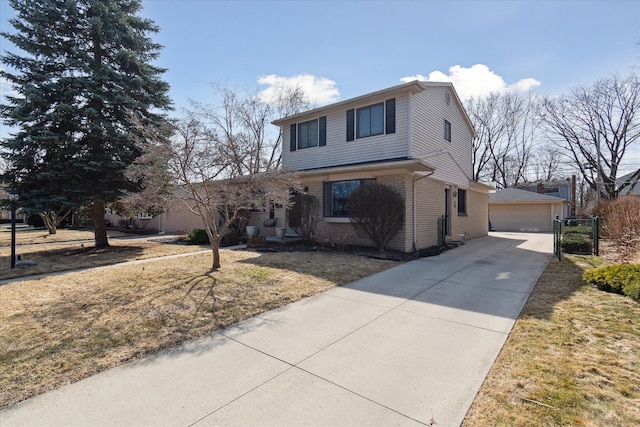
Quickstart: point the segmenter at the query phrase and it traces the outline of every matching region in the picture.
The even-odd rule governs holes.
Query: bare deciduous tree
[[[466,107],[476,130],[473,146],[473,157],[474,179],[496,182],[500,187],[510,187],[527,180],[527,171],[531,161],[532,150],[536,142],[536,133],[537,125],[536,114],[537,102],[536,95],[532,92],[525,95],[506,92],[504,93],[494,93],[485,98],[472,99],[468,102]]]
[[[501,109],[500,94],[494,93],[485,98],[472,98],[467,102],[466,109],[475,127],[476,133],[473,143],[472,159],[473,167],[473,180],[480,180],[486,177],[486,169],[492,159],[492,150],[504,133],[506,128],[506,118]]]
[[[257,95],[242,95],[237,91],[216,85],[217,92],[221,95],[222,101],[219,107],[197,104],[195,110],[177,124],[173,144],[171,165],[181,192],[181,197],[190,210],[201,217],[210,242],[213,255],[212,270],[220,268],[219,244],[222,238],[231,225],[246,211],[252,209],[265,209],[272,203],[287,207],[290,203],[289,197],[290,191],[298,189],[297,174],[280,169],[280,151],[282,135],[267,128],[271,121],[281,114],[294,113],[305,105],[300,89],[282,90],[274,102],[266,103],[260,100]]]
[[[132,118],[133,123],[137,123],[139,132],[144,137],[136,139],[143,153],[137,160],[128,167],[125,173],[130,180],[140,184],[140,192],[125,192],[123,197],[118,200],[113,206],[119,215],[130,217],[140,213],[145,213],[153,215],[157,215],[163,212],[173,198],[173,186],[169,163],[171,159],[171,151],[170,136],[174,130],[173,125],[168,124],[164,126],[155,128],[146,126],[136,118]]]
[[[533,153],[532,158],[531,166],[533,173],[532,178],[536,181],[551,181],[559,177],[562,170],[562,163],[563,155],[557,147],[551,144],[546,144],[541,146]]]
[[[624,78],[616,77],[601,79],[591,86],[580,86],[573,88],[568,95],[558,99],[546,99],[543,104],[542,116],[548,132],[555,137],[559,137],[559,142],[568,152],[584,179],[593,190],[599,189],[602,197],[614,200],[622,189],[633,186],[640,176],[640,168],[620,185],[616,184],[620,165],[627,150],[640,140],[640,77],[636,74],[632,74]]]

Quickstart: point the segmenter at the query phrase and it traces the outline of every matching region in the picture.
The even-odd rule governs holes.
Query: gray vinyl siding
[[[407,95],[400,97],[396,97],[396,132],[392,134],[386,134],[346,141],[346,109],[333,112],[327,115],[326,146],[305,148],[291,152],[289,148],[290,136],[290,123],[283,127],[283,167],[301,170],[367,162],[408,157],[409,153],[409,99]],[[369,105],[384,101],[386,99],[374,99],[361,106]],[[312,116],[303,120],[312,120]]]
[[[472,134],[453,96],[450,97],[450,104],[445,103],[445,95],[450,90],[446,87],[432,87],[427,90],[413,95],[411,110],[411,127],[412,143],[411,156],[420,157],[427,155],[425,161],[437,168],[433,178],[466,187],[472,175],[471,153],[472,149]],[[447,142],[444,137],[444,120],[451,122],[452,136],[452,142]],[[439,150],[446,150],[446,153],[435,156],[431,154]]]

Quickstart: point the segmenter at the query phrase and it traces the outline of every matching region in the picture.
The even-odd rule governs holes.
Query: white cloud
[[[473,97],[483,97],[488,95],[493,92],[503,92],[514,91],[523,92],[541,85],[541,83],[533,78],[524,78],[513,84],[507,84],[503,78],[489,69],[486,65],[480,64],[476,64],[468,68],[457,65],[450,67],[448,75],[438,71],[433,71],[426,77],[420,74],[414,76],[404,77],[399,80],[406,82],[415,80],[441,82],[451,82],[462,99],[467,99]]]
[[[279,76],[272,74],[258,78],[258,84],[269,86],[265,89],[259,92],[259,98],[265,102],[268,102],[273,99],[276,91],[285,87],[299,87],[304,91],[307,101],[313,105],[318,106],[324,105],[335,102],[339,99],[339,92],[336,87],[337,83],[335,81],[322,77],[318,77],[308,74],[301,74],[296,76],[288,77]]]

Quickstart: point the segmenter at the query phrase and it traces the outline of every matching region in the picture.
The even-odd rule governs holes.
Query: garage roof
[[[489,203],[560,203],[567,201],[558,197],[512,188],[505,188],[489,194]]]

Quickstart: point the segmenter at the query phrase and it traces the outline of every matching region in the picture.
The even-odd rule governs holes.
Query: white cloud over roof
[[[277,90],[288,87],[300,87],[304,92],[309,103],[320,106],[338,101],[340,93],[337,88],[337,82],[323,77],[318,77],[308,74],[304,74],[288,77],[272,74],[258,78],[258,84],[269,86],[265,89],[259,92],[259,97],[264,103],[274,99],[274,95]]]
[[[485,64],[476,64],[468,68],[457,65],[450,67],[447,74],[440,71],[434,71],[425,76],[421,74],[401,78],[400,81],[407,82],[415,80],[441,82],[451,82],[462,99],[467,99],[473,97],[483,97],[495,92],[503,92],[514,91],[523,92],[541,85],[540,81],[533,78],[524,78],[512,84],[507,84],[503,78],[491,70]]]

